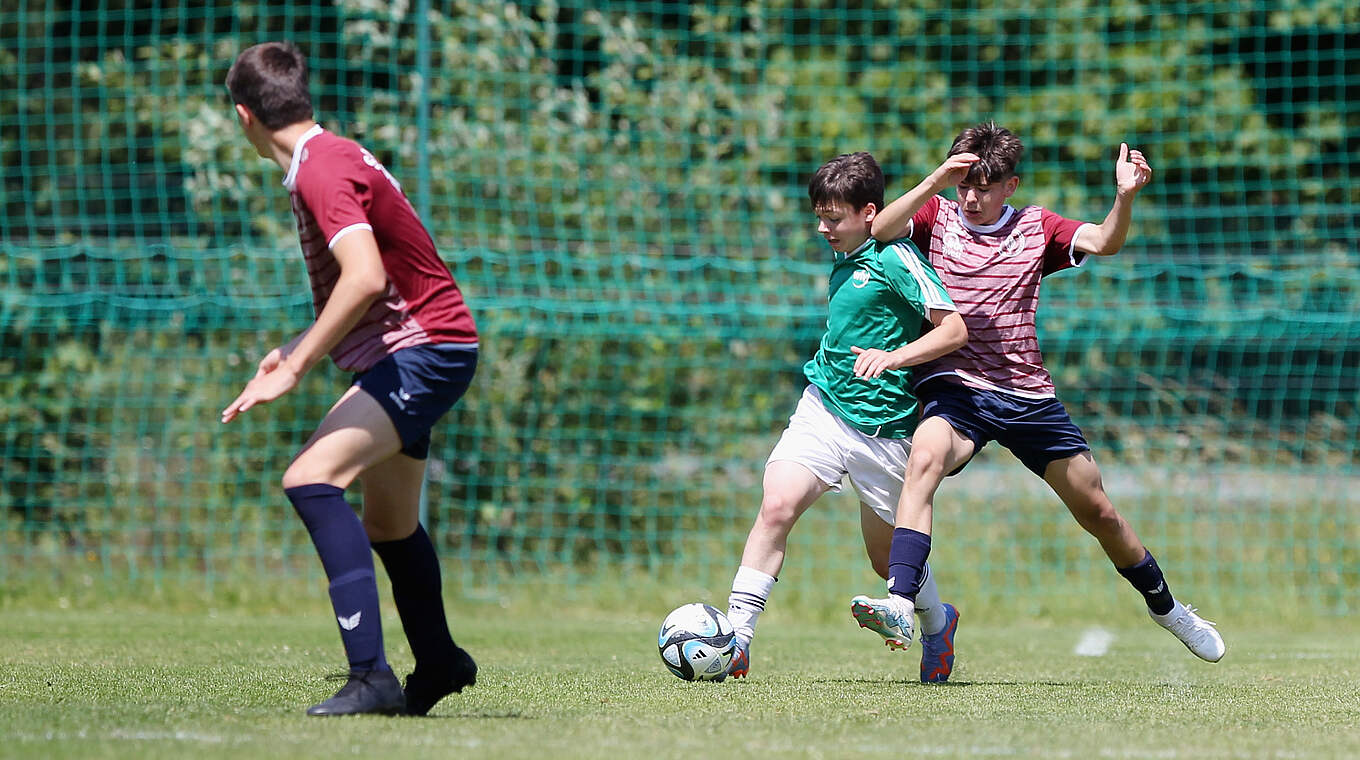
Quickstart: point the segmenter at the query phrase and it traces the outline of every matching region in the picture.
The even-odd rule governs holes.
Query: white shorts
[[[872,437],[850,426],[824,406],[820,392],[816,386],[808,385],[789,423],[766,462],[789,461],[803,465],[834,491],[840,492],[842,478],[848,475],[852,485],[862,501],[887,523],[894,524],[898,500],[903,486],[911,439],[889,439]]]

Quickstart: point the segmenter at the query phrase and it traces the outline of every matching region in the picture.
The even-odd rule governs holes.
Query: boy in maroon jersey
[[[885,207],[873,222],[873,236],[885,241],[906,235],[927,255],[965,319],[970,339],[965,347],[917,369],[915,390],[923,405],[922,421],[915,433],[897,513],[890,557],[889,595],[886,599],[854,598],[851,610],[862,625],[866,616],[893,619],[910,616],[923,566],[929,553],[934,493],[945,476],[957,472],[991,439],[1006,447],[1055,491],[1081,526],[1097,539],[1117,570],[1144,596],[1150,615],[1202,659],[1216,663],[1226,650],[1213,624],[1173,597],[1157,563],[1106,494],[1088,444],[1058,400],[1038,347],[1035,323],[1041,277],[1083,263],[1087,255],[1111,256],[1122,247],[1129,229],[1134,196],[1151,181],[1152,170],[1141,153],[1122,144],[1115,168],[1117,198],[1100,225],[1069,220],[1039,206],[1012,207],[1006,202],[1019,186],[1015,169],[1024,147],[1015,135],[991,122],[964,130],[953,143],[946,161],[913,189]],[[957,186],[957,202],[937,195],[951,185]]]
[[[459,289],[398,183],[366,149],[321,128],[313,118],[304,56],[291,42],[271,42],[241,52],[225,81],[241,128],[258,153],[284,169],[312,290],[316,319],[308,328],[261,359],[255,375],[222,413],[223,424],[256,405],[271,402],[295,387],[301,376],[326,355],[355,378],[287,468],[281,481],[285,492],[309,532],[323,564],[349,665],[349,681],[331,698],[307,709],[309,715],[425,713],[441,698],[475,683],[476,663],[451,639],[442,602],[440,571],[432,542],[418,520],[418,506],[432,426],[466,391],[477,365],[477,331]],[[403,688],[385,659],[371,547],[379,554],[391,580],[394,600],[416,662]],[[362,523],[342,495],[355,478],[362,484]]]

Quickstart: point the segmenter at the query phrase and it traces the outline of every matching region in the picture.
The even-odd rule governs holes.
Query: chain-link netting
[[[525,572],[549,571],[569,584],[618,579],[616,568],[680,569],[723,591],[758,503],[762,464],[803,386],[800,370],[824,324],[828,254],[806,206],[806,179],[827,157],[859,149],[876,154],[896,195],[938,164],[959,129],[994,118],[1027,141],[1018,200],[1099,222],[1113,200],[1113,163],[1122,140],[1142,149],[1156,169],[1123,254],[1046,281],[1040,335],[1061,397],[1090,438],[1113,497],[1179,584],[1219,594],[1288,594],[1320,609],[1354,609],[1360,582],[1360,252],[1360,9],[1345,2],[1068,3],[724,2],[220,2],[13,0],[0,8],[0,336],[0,575],[94,573],[114,577],[199,577],[315,566],[312,549],[277,485],[284,466],[346,381],[335,369],[316,370],[295,393],[226,427],[216,421],[262,353],[309,324],[310,296],[278,167],[259,159],[238,132],[222,82],[237,52],[261,40],[291,38],[308,53],[318,119],[373,151],[404,184],[468,297],[482,331],[483,359],[473,389],[438,432],[428,481],[429,524],[454,579],[469,589]],[[1037,478],[991,447],[937,497],[937,561],[952,583],[993,589],[1031,582],[1077,589],[1112,586],[1103,557]],[[794,586],[866,577],[854,503],[842,498],[817,506],[790,553]]]

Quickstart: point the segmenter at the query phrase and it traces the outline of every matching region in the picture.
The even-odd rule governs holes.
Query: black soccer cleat
[[[404,694],[399,681],[390,669],[380,670],[350,670],[346,683],[333,697],[308,709],[306,713],[311,716],[336,716],[366,714],[395,715],[403,713],[406,705]]]
[[[405,685],[406,715],[426,716],[434,705],[447,695],[460,692],[466,687],[474,685],[476,681],[477,667],[472,657],[463,648],[456,648],[455,654],[448,662],[433,666],[419,666],[407,677]]]

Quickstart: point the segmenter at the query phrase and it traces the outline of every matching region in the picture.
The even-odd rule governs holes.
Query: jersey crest
[[[1012,259],[1024,254],[1028,242],[1025,235],[1020,229],[1016,229],[1002,244],[998,253],[998,258]]]

